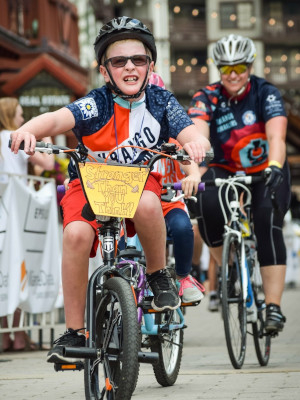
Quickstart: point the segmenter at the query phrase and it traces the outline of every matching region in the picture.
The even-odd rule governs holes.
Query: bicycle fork
[[[254,295],[251,282],[250,272],[246,256],[244,239],[241,237],[240,241],[241,245],[241,263],[242,285],[243,300],[246,302],[247,312],[247,322],[256,322],[257,318],[257,308],[255,302]]]

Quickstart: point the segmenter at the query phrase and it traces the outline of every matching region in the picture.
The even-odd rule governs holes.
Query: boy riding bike
[[[106,157],[112,149],[110,159],[127,164],[144,162],[151,158],[151,153],[137,148],[122,147],[126,145],[135,145],[157,150],[171,137],[176,138],[193,160],[198,163],[204,158],[206,150],[210,148],[209,141],[200,135],[198,130],[171,93],[148,84],[148,80],[154,68],[157,56],[155,43],[153,35],[141,21],[123,16],[112,20],[101,28],[94,45],[100,72],[107,84],[101,88],[92,90],[87,96],[55,112],[43,114],[24,125],[11,135],[12,140],[11,149],[17,154],[21,141],[25,142],[25,152],[32,154],[36,139],[40,139],[47,134],[54,136],[72,130],[81,145],[85,146],[93,157]],[[96,232],[96,221],[88,221],[80,214],[86,201],[74,166],[70,162],[69,169],[70,181],[68,190],[62,201],[63,221],[64,230],[63,243],[62,278],[67,332],[55,341],[55,346],[49,351],[47,361],[56,363],[75,362],[69,358],[63,358],[62,346],[85,346],[84,325],[85,300],[88,277],[88,264],[90,255],[94,257],[98,243]],[[147,279],[154,295],[153,306],[156,310],[175,309],[180,306],[180,300],[174,283],[164,268],[166,235],[165,225],[160,202],[160,176],[152,173],[148,179],[134,218],[127,220],[127,234],[132,235],[135,231],[139,237],[144,250],[147,264]]]

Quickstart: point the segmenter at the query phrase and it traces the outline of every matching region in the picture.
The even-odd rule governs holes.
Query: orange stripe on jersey
[[[124,141],[129,138],[129,120],[130,110],[119,106],[118,104],[114,104],[114,114],[111,118],[107,124],[98,131],[88,136],[82,136],[83,144],[93,151],[105,151],[113,149],[117,146],[116,139],[116,135],[114,123],[114,117],[116,120],[116,127],[118,139],[118,144],[120,144]]]

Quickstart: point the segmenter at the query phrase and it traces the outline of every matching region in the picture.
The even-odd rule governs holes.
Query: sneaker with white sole
[[[257,307],[254,301],[252,301],[252,304],[246,308],[247,319],[247,323],[253,323],[257,322],[257,316],[258,318],[257,311]]]
[[[265,328],[267,332],[271,333],[275,333],[280,332],[283,330],[284,324],[286,321],[286,317],[283,315],[279,306],[273,303],[271,303],[267,305],[266,312],[266,319]]]
[[[219,309],[219,305],[220,303],[219,298],[217,292],[211,292],[209,296],[209,300],[208,309],[210,312],[217,312]]]
[[[190,275],[187,276],[178,280],[180,284],[179,294],[182,298],[182,302],[185,303],[192,303],[200,301],[204,298],[204,294],[202,293],[206,290],[205,289],[202,284],[201,284],[194,278]]]
[[[168,270],[166,269],[162,269],[151,274],[146,274],[148,284],[154,296],[151,304],[154,310],[159,311],[168,310],[175,310],[181,305],[181,301],[179,297],[176,285]]]
[[[53,342],[53,348],[48,352],[47,357],[47,362],[60,364],[69,363],[75,363],[82,360],[63,356],[63,351],[64,347],[85,347],[86,338],[84,334],[79,332],[79,331],[83,329],[74,330],[70,328],[59,338]]]

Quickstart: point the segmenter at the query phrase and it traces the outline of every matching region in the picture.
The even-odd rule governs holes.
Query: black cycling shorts
[[[288,165],[286,162],[283,168],[284,175],[284,179],[282,183],[276,190],[276,199],[279,206],[277,210],[273,208],[269,188],[265,186],[263,181],[258,183],[252,184],[252,209],[254,221],[254,228],[258,244],[258,258],[261,266],[276,265],[286,265],[286,250],[282,232],[284,216],[289,209],[290,201],[290,175]],[[201,236],[205,242],[210,247],[216,247],[221,246],[223,242],[224,224],[224,219],[218,198],[218,187],[212,186],[206,186],[205,191],[197,194],[198,199],[196,216]],[[202,177],[203,182],[217,178],[224,178],[234,174],[224,169],[216,167],[211,167]]]

